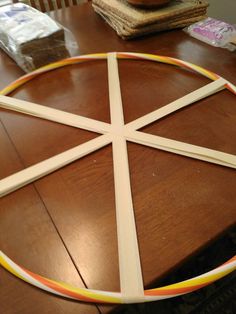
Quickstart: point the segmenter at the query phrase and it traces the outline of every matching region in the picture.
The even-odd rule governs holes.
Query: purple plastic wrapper
[[[236,35],[236,26],[234,25],[229,24],[222,21],[211,18],[206,19],[191,25],[184,30],[193,37],[211,45],[217,47],[227,48],[230,50],[235,50],[235,46],[231,44],[230,43],[231,38],[235,37]]]

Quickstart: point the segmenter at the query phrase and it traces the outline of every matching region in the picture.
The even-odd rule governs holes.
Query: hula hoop
[[[0,250],[0,265],[14,275],[26,282],[50,293],[71,299],[87,302],[102,303],[130,303],[147,302],[165,299],[185,294],[196,290],[208,285],[232,272],[236,269],[236,256],[217,268],[199,276],[177,283],[154,289],[144,290],[144,298],[135,300],[123,298],[121,292],[112,292],[80,288],[75,287],[68,284],[49,279],[36,274],[15,263]],[[34,78],[44,73],[66,66],[93,60],[100,60],[107,59],[107,53],[99,53],[69,58],[43,67],[31,73],[27,74],[16,80],[0,91],[0,95],[7,95]],[[123,53],[117,53],[117,58],[122,59],[134,59],[154,61],[177,66],[196,72],[214,81],[220,78],[220,76],[208,70],[188,62],[173,58],[162,56],[148,54],[134,53]],[[226,80],[225,88],[236,94],[236,87]]]

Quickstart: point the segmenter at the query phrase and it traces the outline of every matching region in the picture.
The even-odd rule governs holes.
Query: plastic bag
[[[235,45],[234,45],[230,43],[232,38],[236,36],[236,26],[234,25],[229,24],[222,21],[211,18],[208,18],[196,23],[195,23],[184,29],[185,31],[193,37],[209,44],[213,46],[218,47],[226,48],[232,51],[236,49]]]
[[[53,20],[47,15],[25,4],[19,3],[0,7],[0,46],[11,58],[15,60],[20,67],[26,72],[32,71],[42,66],[68,57],[77,52],[78,46],[72,34],[67,30]]]

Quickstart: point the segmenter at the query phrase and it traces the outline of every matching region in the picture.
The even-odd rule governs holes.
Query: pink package
[[[229,24],[222,21],[211,18],[208,18],[201,21],[191,25],[184,30],[191,35],[193,37],[209,44],[216,47],[224,47],[232,50],[236,49],[230,43],[231,38],[235,37],[236,35],[236,26],[234,25]]]

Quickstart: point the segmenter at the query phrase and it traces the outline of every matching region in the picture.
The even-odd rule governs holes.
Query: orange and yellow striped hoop
[[[153,289],[145,290],[143,298],[135,300],[130,300],[122,296],[121,292],[111,292],[80,288],[75,287],[68,284],[49,279],[36,274],[16,264],[8,257],[4,253],[0,251],[0,265],[17,277],[28,283],[53,294],[68,298],[86,302],[105,303],[122,303],[149,302],[173,297],[185,294],[196,290],[208,285],[232,272],[236,269],[236,256],[217,268],[199,276],[174,284]],[[93,60],[100,60],[107,59],[107,53],[99,53],[69,58],[64,60],[47,65],[31,73],[27,74],[16,80],[0,91],[0,95],[7,95],[34,78],[42,74],[62,67],[80,63]],[[116,54],[118,59],[133,59],[146,60],[164,63],[181,67],[198,73],[214,81],[220,79],[220,76],[210,71],[196,65],[178,59],[150,54],[121,52]],[[236,87],[226,80],[225,88],[236,94]]]

